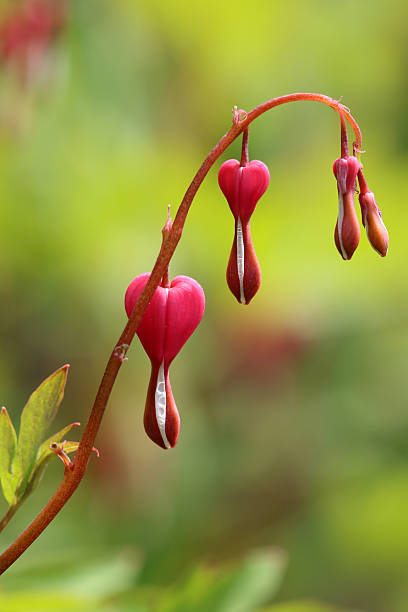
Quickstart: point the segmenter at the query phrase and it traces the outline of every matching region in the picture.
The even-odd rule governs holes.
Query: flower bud
[[[175,446],[180,431],[180,420],[169,380],[169,366],[182,347],[197,327],[204,313],[205,297],[201,286],[194,280],[185,276],[179,276],[173,279],[169,288],[158,286],[137,329],[137,333],[145,350],[151,361],[152,369],[147,395],[144,417],[144,425],[147,435],[157,444],[165,449]],[[147,272],[135,278],[128,287],[125,298],[125,309],[129,317],[150,276]]]
[[[243,304],[248,304],[259,289],[261,278],[261,272],[252,241],[250,230],[250,219],[258,201],[268,187],[269,181],[269,172],[267,166],[262,161],[254,160],[242,167],[238,160],[232,159],[223,163],[219,171],[218,178],[219,185],[227,200],[235,220],[235,226],[234,239],[227,269],[227,282],[231,291],[239,302]]]
[[[367,191],[364,193],[360,193],[359,200],[361,208],[363,225],[366,229],[367,236],[372,247],[383,257],[385,257],[388,251],[389,241],[388,233],[382,219],[382,214],[376,202],[374,195],[371,191]]]
[[[344,260],[350,260],[359,243],[360,235],[360,228],[354,205],[354,193],[357,174],[360,168],[360,164],[355,156],[338,158],[333,165],[333,171],[337,181],[339,209],[337,222],[335,229],[335,243],[338,250]]]

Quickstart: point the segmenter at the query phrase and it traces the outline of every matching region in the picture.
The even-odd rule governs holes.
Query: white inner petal
[[[159,369],[156,388],[155,393],[155,406],[156,418],[159,429],[164,443],[166,448],[170,448],[170,444],[167,438],[165,429],[166,417],[166,392],[164,372],[164,360]]]
[[[243,282],[244,278],[244,244],[243,239],[242,224],[239,216],[237,222],[237,268],[238,276],[240,287],[240,302],[245,305],[245,299]]]
[[[342,236],[342,228],[344,217],[344,210],[343,195],[339,190],[339,200],[338,198],[339,203],[338,224],[338,234],[340,247],[344,258],[348,260],[348,257],[343,245]]]

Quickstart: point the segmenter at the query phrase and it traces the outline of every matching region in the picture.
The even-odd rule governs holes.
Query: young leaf
[[[48,451],[43,453],[36,463],[35,465],[35,469],[41,466],[44,462],[48,463],[48,459],[56,454],[49,446]],[[73,441],[66,441],[63,447],[63,451],[67,454],[74,452],[78,449],[79,442]]]
[[[11,465],[16,449],[16,434],[8,413],[5,407],[2,407],[0,414],[0,479],[4,496],[10,505],[14,504],[15,499],[10,472]]]
[[[25,500],[39,484],[44,474],[46,467],[53,456],[55,456],[55,452],[50,449],[48,444],[48,449],[40,454],[28,479],[24,492],[20,498],[21,502]],[[79,445],[79,442],[67,441],[64,447],[64,453],[69,454],[76,451]],[[52,436],[50,444],[56,441]],[[69,426],[64,429],[69,429],[73,426]]]
[[[81,425],[78,423],[72,423],[55,434],[42,443],[38,451],[36,460],[31,472],[27,479],[27,482],[24,497],[28,496],[40,482],[46,468],[50,459],[55,453],[50,449],[50,445],[55,442],[59,442],[64,439],[67,433],[74,427]],[[67,454],[76,451],[78,444],[77,442],[67,442],[64,449]],[[74,447],[71,445],[77,445]]]
[[[16,453],[12,465],[12,469],[19,495],[23,494],[29,477],[35,463],[40,445],[49,426],[55,415],[63,397],[67,375],[68,365],[65,365],[49,376],[31,395],[22,413]]]
[[[45,441],[41,445],[38,452],[37,457],[36,464],[42,460],[43,456],[53,452],[49,449],[50,445],[55,442],[59,442],[65,439],[66,435],[72,428],[80,425],[81,424],[76,422],[67,426],[52,436],[51,436]]]

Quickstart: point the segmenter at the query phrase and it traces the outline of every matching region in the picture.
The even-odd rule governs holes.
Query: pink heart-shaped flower
[[[192,278],[185,276],[178,276],[173,279],[169,288],[159,286],[156,290],[150,303],[146,310],[137,330],[138,335],[150,359],[159,364],[164,360],[166,365],[169,365],[199,324],[203,315],[205,306],[205,297],[201,286]],[[136,303],[142,292],[151,274],[147,273],[136,277],[128,287],[125,298],[126,313],[130,316]]]
[[[270,177],[268,168],[264,163],[258,160],[254,160],[250,162],[245,166],[241,166],[238,160],[232,159],[223,163],[219,171],[218,178],[219,185],[229,204],[231,210],[235,218],[240,217],[242,224],[246,224],[249,220],[255,208],[257,203],[268,187]]]
[[[234,239],[227,268],[227,283],[231,291],[238,301],[243,304],[248,304],[259,289],[261,278],[261,272],[252,241],[250,230],[250,219],[258,201],[268,187],[269,181],[269,172],[267,166],[262,161],[254,160],[243,167],[238,160],[232,159],[223,163],[219,171],[218,178],[220,187],[228,202],[235,219]]]
[[[170,364],[198,325],[203,315],[205,304],[205,297],[201,286],[194,280],[185,276],[179,276],[173,279],[169,288],[158,286],[148,306],[138,327],[137,332],[142,344],[152,363],[152,371],[146,401],[144,420],[145,429],[150,438],[163,448],[173,447],[176,443],[179,434],[180,422],[170,383],[168,370]],[[128,287],[125,298],[125,308],[129,317],[151,274],[146,273],[135,278]]]

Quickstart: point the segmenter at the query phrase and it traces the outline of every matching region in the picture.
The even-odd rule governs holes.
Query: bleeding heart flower
[[[333,171],[337,181],[339,210],[338,217],[335,229],[335,243],[338,250],[344,260],[350,260],[359,243],[360,235],[360,228],[354,205],[354,198],[355,186],[357,174],[360,168],[360,164],[356,157],[352,156],[338,158],[333,165]]]
[[[235,230],[233,243],[227,269],[227,282],[231,291],[239,302],[243,304],[248,304],[259,289],[261,278],[261,272],[252,241],[250,231],[250,219],[258,201],[268,187],[270,177],[267,166],[262,161],[254,160],[242,167],[238,160],[232,159],[223,163],[219,171],[218,178],[219,185],[228,202],[235,219]]]
[[[147,435],[157,444],[165,449],[175,446],[180,431],[180,419],[173,396],[169,378],[169,365],[199,324],[203,315],[205,306],[205,298],[203,290],[196,281],[186,276],[175,277],[168,288],[158,286],[150,303],[145,312],[137,330],[138,335],[145,350],[151,360],[152,370],[147,395],[144,417],[144,424]],[[135,278],[130,284],[126,292],[125,301],[126,312],[129,317],[150,276],[148,272]]]

